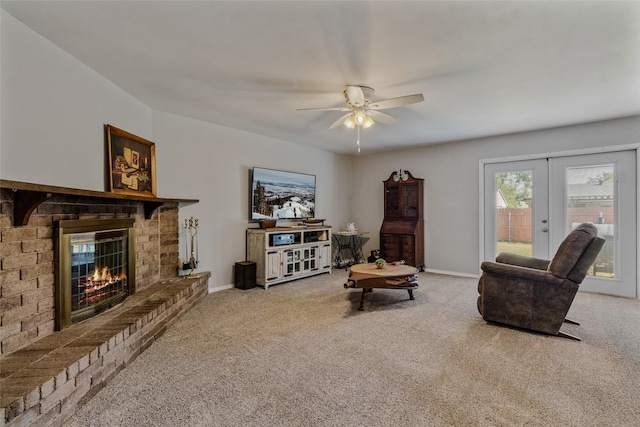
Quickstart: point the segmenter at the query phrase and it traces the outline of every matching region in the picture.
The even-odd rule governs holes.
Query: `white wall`
[[[383,182],[395,170],[402,168],[409,171],[417,178],[425,178],[425,261],[427,269],[475,275],[479,273],[479,160],[519,156],[541,153],[545,154],[570,150],[633,144],[640,143],[640,116],[633,117],[575,126],[429,146],[403,151],[358,156],[354,161],[354,192],[353,213],[359,229],[371,231],[370,238],[365,247],[365,255],[371,250],[379,247],[379,231],[383,218]]]
[[[152,110],[112,83],[21,23],[1,9],[1,45],[2,61],[0,67],[2,96],[0,114],[0,178],[19,181],[101,191],[105,189],[105,147],[104,124],[110,124],[150,140],[156,143],[157,191],[159,197],[193,199],[199,199],[201,203],[181,206],[181,218],[197,217],[200,221],[199,245],[200,265],[198,271],[212,271],[211,288],[232,284],[234,261],[245,259],[245,230],[249,225],[249,194],[248,169],[258,166],[315,174],[317,183],[316,216],[327,219],[327,223],[346,223],[350,217],[350,192],[352,177],[351,158]]]
[[[156,144],[158,179],[158,190],[182,198],[199,198],[199,203],[180,207],[181,225],[192,216],[199,219],[199,246],[200,270],[212,271],[211,287],[224,286],[233,282],[232,272],[235,261],[245,260],[245,231],[247,227],[257,227],[255,223],[249,223],[249,197],[250,193],[249,170],[255,166],[305,173],[316,175],[316,217],[327,219],[327,224],[345,224],[350,215],[349,184],[352,179],[351,158],[278,140],[215,125],[166,113],[153,112],[153,139]]]
[[[0,177],[13,180],[100,191],[105,190],[105,149],[104,124],[111,124],[146,138],[151,138],[151,109],[32,30],[4,11],[0,9],[0,46],[2,57],[0,72],[1,80]]]

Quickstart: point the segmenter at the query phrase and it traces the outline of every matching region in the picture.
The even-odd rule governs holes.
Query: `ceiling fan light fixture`
[[[345,126],[351,129],[352,129],[355,127],[356,123],[355,118],[355,114],[351,114],[345,119],[344,124]]]
[[[356,125],[363,126],[367,120],[368,117],[363,111],[359,111],[355,113],[355,121]]]
[[[368,128],[374,124],[374,122],[372,118],[368,115],[366,115],[366,119],[363,125],[364,128]]]
[[[367,86],[353,85],[347,85],[343,93],[347,107],[309,108],[297,109],[300,110],[309,110],[338,111],[346,112],[346,114],[336,120],[328,129],[334,129],[343,124],[350,129],[356,129],[357,133],[357,138],[358,152],[360,152],[360,132],[361,128],[368,128],[375,124],[371,114],[380,122],[384,124],[391,124],[397,121],[393,117],[379,111],[413,104],[424,101],[424,96],[420,94],[409,95],[386,99],[373,102],[375,91],[371,88]]]
[[[367,128],[373,125],[374,123],[373,119],[364,111],[356,111],[348,116],[344,121],[344,125],[351,129],[355,128],[357,126]]]

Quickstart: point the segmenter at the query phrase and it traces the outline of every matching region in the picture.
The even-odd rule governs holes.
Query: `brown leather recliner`
[[[483,272],[478,285],[479,296],[477,302],[478,310],[485,320],[579,340],[577,337],[561,332],[560,328],[564,321],[578,324],[565,318],[580,285],[604,244],[604,239],[597,237],[597,229],[592,223],[582,223],[564,239],[552,261],[506,253],[500,253],[494,262],[483,262],[481,268]]]

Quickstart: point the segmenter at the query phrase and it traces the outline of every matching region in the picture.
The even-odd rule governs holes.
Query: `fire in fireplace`
[[[83,220],[57,221],[56,227],[56,329],[60,330],[67,326],[94,316],[121,302],[136,290],[133,281],[135,269],[133,219],[115,219],[113,220]]]
[[[128,295],[127,276],[126,272],[127,266],[127,233],[125,229],[102,232],[78,233],[71,235],[71,300],[72,322],[89,308],[89,315],[108,304],[112,304]]]
[[[100,268],[96,266],[95,273],[83,279],[79,279],[79,285],[72,283],[73,292],[72,293],[72,312],[88,305],[94,305],[114,295],[118,295],[122,293],[128,293],[126,273],[123,272],[116,276],[112,275],[109,267]]]

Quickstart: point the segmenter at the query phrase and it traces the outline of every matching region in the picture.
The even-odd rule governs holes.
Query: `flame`
[[[126,274],[123,272],[116,276],[112,275],[108,267],[105,267],[100,268],[96,267],[93,274],[87,277],[87,281],[86,284],[92,288],[86,290],[86,292],[98,290],[113,283],[120,281],[125,278],[126,278]]]
[[[106,281],[111,282],[112,278],[111,274],[108,268],[109,267],[103,267],[101,271],[96,266],[96,268],[93,275],[91,279],[93,281]]]

